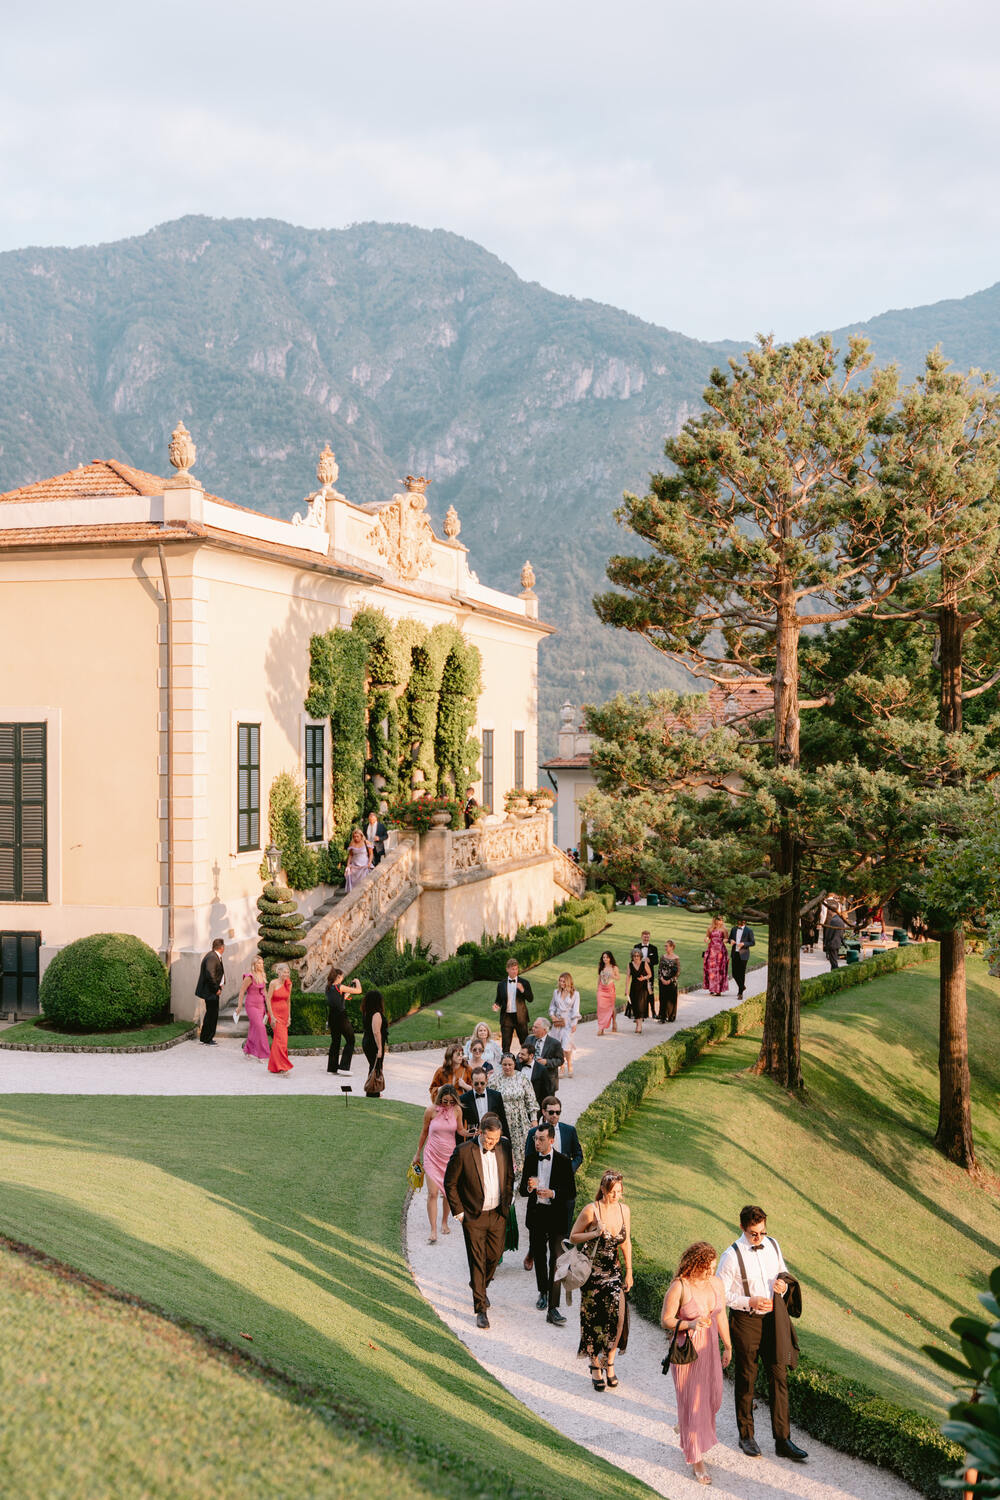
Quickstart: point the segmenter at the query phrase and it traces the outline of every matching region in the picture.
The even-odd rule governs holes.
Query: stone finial
[[[460,533],[461,527],[460,519],[454,506],[450,505],[446,513],[444,520],[444,532],[446,537],[451,541],[456,541]]]
[[[530,561],[526,561],[521,571],[520,578],[523,592],[531,592],[534,588],[536,577],[535,573]]]
[[[571,701],[567,700],[563,705],[560,716],[562,729],[567,729],[571,730],[575,728],[576,718],[576,711]]]
[[[428,484],[433,482],[423,476],[419,476],[407,475],[403,481],[406,491],[411,494],[425,495]]]
[[[322,489],[327,490],[334,485],[339,475],[339,468],[335,460],[335,455],[328,442],[324,448],[319,458],[316,471],[316,478]]]
[[[166,483],[172,487],[183,487],[202,488],[201,483],[190,472],[197,455],[196,447],[190,433],[181,420],[172,433],[168,449],[169,461],[178,472]]]

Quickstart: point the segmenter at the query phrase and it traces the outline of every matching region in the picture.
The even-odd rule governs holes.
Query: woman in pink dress
[[[708,1242],[696,1242],[683,1252],[677,1274],[667,1290],[661,1316],[662,1326],[672,1334],[676,1327],[691,1338],[698,1356],[694,1363],[671,1366],[675,1386],[681,1446],[686,1461],[692,1468],[692,1477],[706,1486],[712,1482],[702,1457],[717,1442],[715,1419],[722,1402],[723,1384],[722,1370],[731,1362],[732,1348],[722,1281],[716,1274],[717,1254]],[[720,1339],[725,1349],[720,1358]]]
[[[420,1137],[413,1166],[423,1166],[427,1191],[427,1209],[430,1226],[429,1244],[437,1243],[437,1201],[439,1194],[442,1202],[441,1231],[444,1236],[450,1234],[448,1223],[449,1206],[444,1191],[444,1173],[460,1137],[464,1139],[466,1132],[459,1103],[457,1091],[453,1085],[448,1084],[439,1089],[434,1103],[425,1110]]]
[[[266,998],[266,1003],[272,1026],[272,1037],[268,1065],[268,1072],[284,1075],[290,1074],[293,1067],[289,1057],[287,1046],[290,1015],[291,978],[290,969],[287,963],[278,963],[275,970],[275,978],[271,981]]]
[[[607,1029],[617,1031],[616,1018],[616,983],[620,976],[618,967],[612,953],[606,950],[602,953],[598,966],[598,980],[596,993],[598,1036],[602,1036]]]
[[[706,934],[707,947],[703,955],[703,974],[705,987],[714,995],[724,995],[728,989],[728,951],[726,945],[726,928],[721,917],[716,916]]]
[[[345,883],[348,894],[369,875],[372,868],[373,856],[360,829],[354,829],[347,847],[347,860],[345,868]]]
[[[267,982],[263,958],[258,955],[251,963],[250,972],[243,976],[236,1012],[236,1020],[242,1006],[246,1013],[249,1026],[248,1036],[241,1047],[245,1055],[260,1061],[269,1057],[269,1046],[265,1024]]]

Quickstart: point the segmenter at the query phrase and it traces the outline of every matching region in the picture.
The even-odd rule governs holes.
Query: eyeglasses
[[[549,1107],[546,1111],[547,1114],[551,1116],[557,1117],[561,1116],[561,1109]]]

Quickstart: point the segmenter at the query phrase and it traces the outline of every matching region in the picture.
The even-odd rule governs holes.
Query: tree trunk
[[[964,928],[960,926],[941,934],[940,949],[939,1112],[934,1144],[948,1159],[969,1171],[977,1166],[972,1135],[967,1030],[967,1011]]]
[[[939,961],[939,1114],[934,1143],[947,1159],[968,1170],[976,1167],[971,1120],[964,926],[960,925],[941,934]],[[946,590],[939,615],[940,673],[940,728],[948,735],[962,732],[962,681],[964,625],[952,590]]]
[[[800,1038],[800,880],[801,850],[791,831],[787,811],[780,810],[773,866],[775,873],[783,877],[783,893],[769,905],[768,970],[763,1039],[753,1072],[767,1075],[788,1090],[802,1089]],[[799,629],[795,604],[790,595],[782,602],[778,614],[774,687],[775,720],[774,749],[776,764],[795,770],[799,764],[798,655]]]

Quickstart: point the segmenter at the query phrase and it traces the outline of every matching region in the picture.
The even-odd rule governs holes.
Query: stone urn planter
[[[452,817],[449,811],[443,810],[433,812],[430,822],[432,829],[439,829],[451,827]]]
[[[508,798],[506,804],[508,821],[515,822],[531,814],[527,797],[523,796]]]

